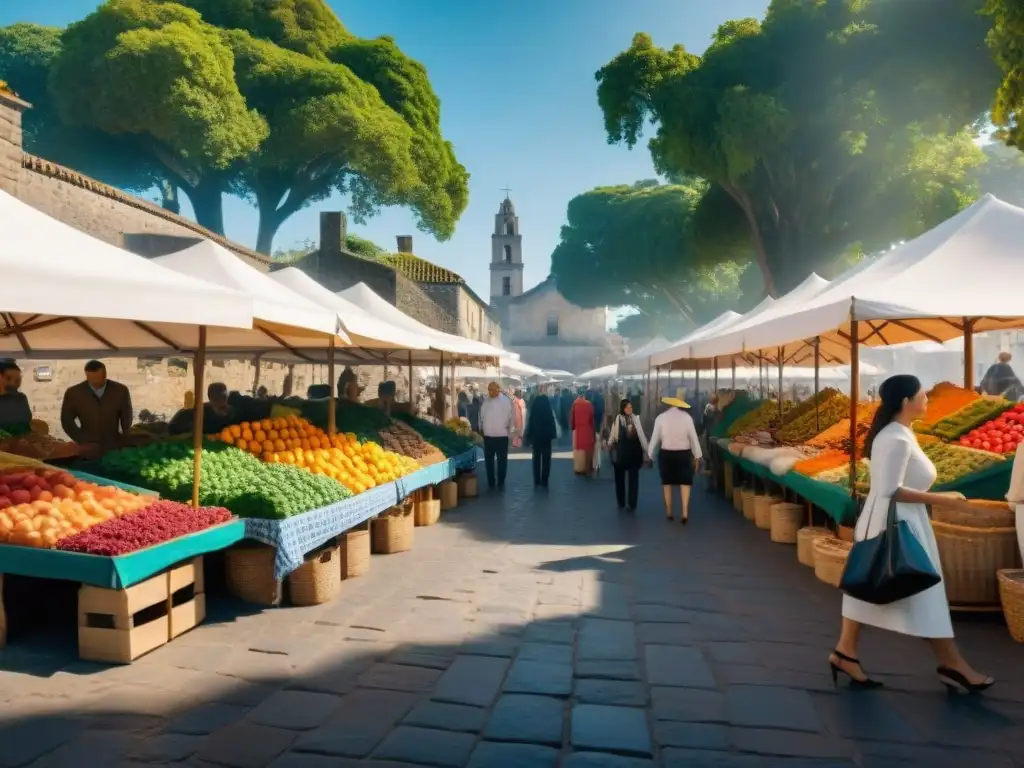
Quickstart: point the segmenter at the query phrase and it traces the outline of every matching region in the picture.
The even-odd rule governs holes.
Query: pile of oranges
[[[251,453],[266,462],[288,464],[331,477],[356,494],[416,471],[421,467],[415,460],[384,449],[376,443],[368,441],[361,444],[354,434],[336,434],[332,436],[297,415],[281,418],[267,419],[257,422],[245,422],[225,428],[216,438]]]

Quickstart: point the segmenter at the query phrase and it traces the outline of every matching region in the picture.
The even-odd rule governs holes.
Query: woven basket
[[[772,542],[779,543],[795,544],[798,539],[798,532],[801,526],[804,510],[801,504],[785,502],[780,502],[770,506],[770,538]]]
[[[938,546],[947,598],[950,603],[956,605],[998,605],[1000,600],[996,571],[1003,569],[1012,569],[1020,566],[1019,550],[1016,529],[1012,527],[992,528],[978,528],[933,522],[933,528]]]
[[[1004,615],[1011,637],[1019,643],[1024,643],[1024,570],[1011,570],[1005,569],[997,572],[997,578]]]
[[[783,500],[777,496],[765,495],[756,495],[754,501],[754,521],[757,528],[763,530],[770,530],[771,526],[771,507]]]
[[[732,497],[734,509],[739,512],[742,512],[743,508],[742,499],[743,501],[743,488],[739,486],[735,486],[732,491]]]
[[[254,543],[244,543],[233,546],[225,552],[226,584],[229,593],[246,602],[269,606],[278,605],[281,600],[281,584],[274,579],[274,566],[276,551],[273,547]]]
[[[734,469],[732,464],[726,463],[724,466],[724,475],[723,490],[726,497],[728,498],[732,496],[734,491]]]
[[[969,500],[973,509],[969,511],[960,510],[944,505],[931,505],[931,516],[933,521],[939,523],[976,528],[999,528],[1014,527],[1016,523],[1015,510],[1006,501]]]
[[[412,548],[415,527],[414,516],[410,505],[406,507],[396,507],[391,509],[401,512],[390,512],[372,520],[371,525],[371,550],[373,554],[392,554],[407,551]]]
[[[819,538],[814,543],[814,568],[816,577],[821,581],[834,587],[838,587],[840,583],[852,545],[851,543],[833,538]]]
[[[292,604],[298,606],[307,606],[323,604],[337,597],[340,591],[342,577],[339,565],[340,558],[338,547],[333,546],[310,555],[301,566],[289,575],[287,579],[290,599]]]
[[[745,489],[742,493],[742,508],[743,516],[747,519],[753,521],[755,520],[755,508],[756,492],[751,489]]]
[[[478,480],[475,473],[465,473],[457,475],[457,489],[459,498],[475,498],[478,494]]]
[[[343,534],[339,538],[339,570],[341,579],[360,577],[369,571],[370,564],[371,549],[370,544],[370,530],[368,522],[364,522]]]
[[[441,513],[441,501],[438,499],[426,499],[414,502],[414,518],[415,526],[419,527],[430,526],[435,524],[439,521]]]
[[[814,545],[817,539],[825,537],[830,538],[834,538],[832,532],[826,528],[820,527],[805,527],[798,530],[797,539],[797,550],[798,560],[801,564],[813,568],[815,565],[815,554]]]
[[[573,450],[573,468],[575,474],[588,474],[592,471],[589,453],[587,451],[579,450]]]
[[[441,502],[441,507],[442,511],[452,509],[458,506],[458,500],[459,496],[457,483],[451,480],[445,480],[437,486],[438,492],[438,497]]]

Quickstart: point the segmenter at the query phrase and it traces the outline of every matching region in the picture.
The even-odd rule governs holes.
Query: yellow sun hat
[[[690,408],[690,405],[684,400],[677,397],[662,397],[661,402],[671,407],[682,408]]]

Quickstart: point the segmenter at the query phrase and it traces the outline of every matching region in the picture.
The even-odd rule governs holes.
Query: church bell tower
[[[521,295],[523,290],[522,240],[519,227],[519,220],[512,202],[508,196],[509,190],[505,190],[506,195],[495,217],[495,227],[492,236],[492,256],[490,265],[491,283],[490,306],[500,311],[503,317],[505,307],[511,299]]]

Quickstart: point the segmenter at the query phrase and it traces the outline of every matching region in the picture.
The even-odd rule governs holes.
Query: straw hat
[[[677,397],[662,397],[661,402],[671,407],[682,408],[690,408],[689,404],[682,399]]]

